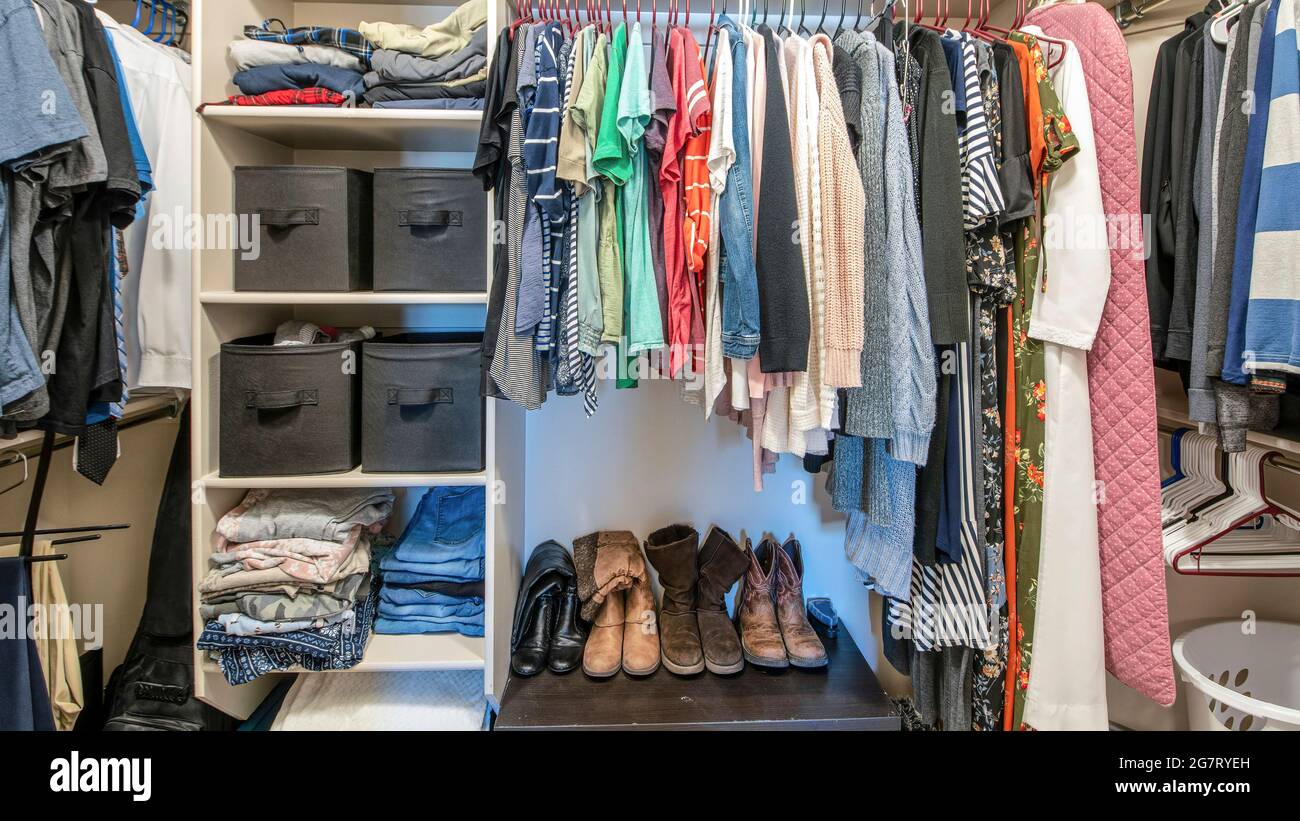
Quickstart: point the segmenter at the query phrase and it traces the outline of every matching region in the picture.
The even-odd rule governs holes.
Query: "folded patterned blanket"
[[[363,658],[375,615],[378,585],[371,585],[367,579],[363,596],[356,609],[355,619],[317,629],[267,635],[249,636],[230,635],[218,621],[209,621],[195,645],[200,649],[215,651],[222,671],[228,682],[234,685],[246,683],[268,673],[283,671],[296,667],[315,672],[348,669],[357,665]]]
[[[209,556],[209,563],[220,572],[225,573],[279,567],[295,579],[317,583],[327,583],[335,578],[338,571],[359,545],[368,546],[368,539],[358,524],[343,542],[333,542],[302,538],[286,539],[274,539],[239,544],[231,542],[218,535],[213,538],[215,552]]]
[[[365,526],[371,534],[378,533],[391,514],[395,496],[388,488],[349,488],[339,489],[279,490],[265,489],[250,490],[239,505],[227,512],[217,523],[215,532],[232,542],[255,542],[270,539],[303,538],[342,542],[357,525]]]
[[[318,583],[294,576],[289,570],[299,571],[303,568],[279,564],[274,566],[248,569],[241,567],[232,572],[220,566],[211,569],[200,584],[199,589],[201,594],[218,593],[228,591],[252,590],[269,586],[284,584]],[[337,567],[332,577],[319,582],[326,583],[369,570],[371,556],[368,544],[357,543],[356,547]]]

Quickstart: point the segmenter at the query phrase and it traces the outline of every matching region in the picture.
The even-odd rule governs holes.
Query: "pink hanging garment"
[[[1176,690],[1170,648],[1160,511],[1160,483],[1154,379],[1141,233],[1140,179],[1135,142],[1132,73],[1125,42],[1111,15],[1101,5],[1090,3],[1059,3],[1030,11],[1026,21],[1040,27],[1048,36],[1072,41],[1078,48],[1086,76],[1098,154],[1104,209],[1111,228],[1112,283],[1094,345],[1088,357],[1096,477],[1100,503],[1098,508],[1107,669],[1120,681],[1163,705],[1173,704]]]

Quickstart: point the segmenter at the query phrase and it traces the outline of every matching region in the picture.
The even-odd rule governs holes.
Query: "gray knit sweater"
[[[847,390],[844,433],[857,437],[889,439],[893,436],[891,363],[888,358],[889,334],[888,274],[885,253],[887,227],[883,205],[886,201],[882,149],[885,125],[884,96],[880,79],[880,62],[873,37],[866,33],[845,30],[835,40],[856,63],[861,81],[857,122],[861,131],[856,157],[865,194],[866,216],[864,227],[864,336],[861,360],[861,387]]]

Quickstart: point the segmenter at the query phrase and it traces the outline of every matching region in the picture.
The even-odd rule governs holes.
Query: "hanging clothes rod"
[[[1265,463],[1266,467],[1271,467],[1290,474],[1300,476],[1300,462],[1279,453]],[[1162,433],[1171,434],[1177,430],[1197,430],[1195,425],[1183,425],[1160,422],[1157,429]],[[1265,445],[1250,444],[1250,447],[1266,450],[1276,450]]]
[[[132,405],[128,404],[125,415],[118,425],[118,432],[161,419],[177,419],[183,402],[175,397],[150,397],[139,401],[145,408],[133,410]],[[42,448],[42,438],[37,431],[35,436],[28,432],[23,432],[19,434],[20,441],[10,441],[0,440],[0,452],[34,454]],[[53,450],[61,450],[71,446],[74,441],[73,437],[59,436],[53,446]]]

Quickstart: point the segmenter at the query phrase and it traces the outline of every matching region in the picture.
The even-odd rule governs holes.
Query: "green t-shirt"
[[[608,57],[607,79],[593,164],[600,174],[618,185],[624,185],[632,174],[632,166],[626,143],[620,138],[618,117],[627,51],[627,30],[625,24],[620,23],[614,33]]]
[[[640,25],[634,22],[626,56],[626,62],[618,105],[618,130],[624,141],[631,168],[627,184],[621,189],[622,203],[620,216],[623,222],[625,287],[627,292],[625,330],[628,337],[628,353],[633,354],[664,346],[663,328],[650,244],[647,181],[649,176],[648,157],[643,145],[644,134],[651,117],[651,99]]]

